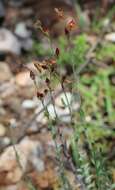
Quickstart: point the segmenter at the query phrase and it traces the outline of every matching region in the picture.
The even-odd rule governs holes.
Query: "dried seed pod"
[[[50,59],[49,62],[51,65],[55,65],[56,63],[56,59]]]
[[[48,68],[47,66],[43,64],[43,65],[40,66],[45,70],[49,69]]]
[[[36,69],[41,73],[42,72],[42,68],[40,64],[38,63],[40,62],[35,62],[33,63]]]
[[[48,93],[48,89],[45,89],[44,92],[46,95]]]
[[[62,9],[60,8],[55,8],[54,10],[56,13],[59,19],[64,19],[64,14]]]
[[[59,57],[60,52],[59,48],[56,48],[55,53],[56,56]]]
[[[66,75],[62,76],[62,80],[61,78],[62,83],[64,83],[66,79]]]
[[[69,32],[67,28],[65,28],[65,32],[64,30],[66,36],[69,36]]]
[[[30,74],[30,78],[33,80],[35,80],[35,75],[33,71],[31,69]]]
[[[48,78],[47,77],[45,81],[48,86],[50,83],[50,79]]]
[[[42,98],[44,97],[44,94],[38,91],[37,93],[37,97],[41,99]]]
[[[49,31],[47,27],[43,26],[42,27],[42,32],[47,36],[49,36]]]
[[[71,19],[67,24],[66,29],[69,31],[73,31],[71,30],[75,29],[76,25],[76,23],[74,19]]]

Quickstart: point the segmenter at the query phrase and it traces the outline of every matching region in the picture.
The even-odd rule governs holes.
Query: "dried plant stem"
[[[54,111],[56,120],[59,121],[58,115],[56,111],[55,102],[52,92],[52,90],[50,86],[48,86],[51,100]]]
[[[67,104],[69,111],[71,119],[71,124],[73,119],[72,117],[72,113],[71,104],[69,102],[65,89],[63,83],[60,79],[56,72],[55,71],[55,75],[59,82],[61,86],[62,90],[62,91],[64,94],[65,98],[67,102]]]
[[[10,130],[11,142],[15,155],[17,163],[23,174],[24,172],[23,167],[21,163],[20,156],[16,148],[14,139],[13,138],[13,134],[12,127],[13,129],[12,124],[10,124],[10,128],[9,126]],[[36,190],[33,184],[32,183],[31,179],[25,174],[24,178],[26,183],[27,183],[27,185],[29,189],[30,190]]]
[[[69,102],[65,89],[62,83],[61,84],[63,91],[64,94],[66,99],[68,108],[70,113],[71,120],[71,124],[73,120],[72,115],[71,104]]]
[[[48,112],[49,127],[51,131],[52,137],[55,145],[55,149],[56,155],[59,165],[59,174],[63,189],[64,190],[72,190],[72,189],[67,178],[66,178],[64,170],[65,170],[63,161],[62,154],[61,146],[59,144],[58,146],[57,140],[57,136],[58,132],[56,131],[58,131],[54,124],[53,125],[53,121],[54,120],[50,119],[50,115],[48,111],[47,106],[46,107],[42,98],[41,101],[41,102],[43,106],[45,111]],[[57,120],[57,116],[56,114],[56,118]]]

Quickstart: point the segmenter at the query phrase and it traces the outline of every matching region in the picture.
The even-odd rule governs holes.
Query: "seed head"
[[[64,18],[64,14],[62,9],[60,8],[55,8],[54,10],[57,15],[59,19],[63,19]]]
[[[45,81],[48,86],[50,82],[49,78],[45,78],[47,79]]]
[[[48,93],[48,89],[45,89],[44,92],[46,95]]]
[[[42,72],[42,68],[40,64],[38,63],[40,62],[34,62],[34,65],[37,70],[41,73]]]
[[[41,65],[44,70],[47,70],[49,68],[47,66],[43,64],[44,65]]]
[[[67,24],[66,28],[68,29],[66,30],[72,31],[74,28],[75,30],[76,24],[75,20],[71,19]]]
[[[33,80],[35,80],[35,75],[33,71],[31,69],[30,74],[30,78]]]
[[[41,99],[44,97],[44,94],[38,91],[37,93],[37,97]]]
[[[49,61],[50,65],[55,65],[56,63],[56,59],[50,59]]]
[[[67,28],[65,26],[65,35],[68,36],[69,34],[69,32]]]
[[[56,56],[59,57],[60,52],[59,48],[56,48],[55,53]]]

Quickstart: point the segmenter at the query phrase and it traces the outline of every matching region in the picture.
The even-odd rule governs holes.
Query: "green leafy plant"
[[[80,79],[79,88],[82,94],[83,98],[83,104],[84,112],[85,112],[91,116],[91,118],[96,118],[92,120],[95,121],[93,122],[100,126],[104,126],[107,122],[111,124],[111,126],[114,125],[114,106],[113,108],[114,100],[113,98],[114,94],[114,89],[113,85],[111,85],[110,77],[113,73],[114,68],[112,67],[107,68],[103,69],[97,69],[95,66],[95,70],[96,72],[91,76],[87,74],[82,76]],[[107,114],[103,115],[105,111],[105,113]]]
[[[87,43],[86,36],[83,34],[82,34],[78,36],[73,38],[68,46],[68,42],[67,38],[61,37],[58,42],[58,44],[60,51],[60,55],[58,60],[58,64],[60,64],[62,66],[66,66],[66,64],[70,65],[75,64],[76,68],[77,67],[82,64],[86,61],[86,59],[85,57],[88,50],[89,46]],[[33,48],[34,53],[38,56],[46,56],[46,57],[51,55],[51,50],[49,49],[44,49],[43,44],[39,43],[35,43],[34,46],[34,50]]]
[[[103,44],[100,48],[98,48],[96,52],[96,56],[97,60],[104,61],[105,59],[105,61],[109,59],[113,59],[111,60],[115,61],[115,45],[112,43],[107,43]]]
[[[73,39],[72,40],[69,48],[67,48],[67,41],[63,38],[60,39],[59,43],[59,47],[61,51],[60,50],[59,64],[63,65],[64,64],[71,64],[69,65],[73,64],[77,66],[75,67],[77,67],[85,62],[85,58],[89,45],[88,47],[87,41],[85,35],[81,34],[83,35],[78,36]],[[72,45],[72,49],[71,47]]]

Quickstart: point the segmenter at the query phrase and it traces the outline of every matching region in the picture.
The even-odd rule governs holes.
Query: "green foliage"
[[[97,69],[95,66],[96,73],[92,74],[94,75],[86,74],[85,74],[80,78],[79,89],[83,97],[83,108],[85,113],[87,113],[87,116],[91,116],[91,118],[95,118],[91,121],[98,126],[105,126],[107,122],[108,123],[112,126],[114,125],[114,117],[115,119],[114,109],[113,104],[114,106],[114,97],[115,99],[114,91],[114,87],[111,83],[110,78],[109,76],[113,74],[114,67],[111,67],[103,69]]]
[[[73,44],[69,44],[68,40],[66,38],[62,37],[59,39],[58,46],[60,50],[60,55],[58,60],[58,64],[62,65],[60,66],[65,66],[65,64],[69,64],[70,65],[75,64],[76,66],[77,67],[85,62],[85,56],[89,46],[88,45],[86,40],[86,36],[82,34],[82,35],[75,37],[72,41],[71,39],[72,43]],[[50,48],[44,48],[43,44],[34,42],[34,45],[33,50],[33,54],[34,54],[41,57],[46,56],[44,57],[51,55],[51,51]]]
[[[115,60],[115,45],[111,43],[106,43],[101,46],[103,47],[98,48],[98,50],[96,52],[96,56],[97,60],[103,61],[104,59],[106,61],[108,59],[113,59],[114,62]]]
[[[113,75],[114,67],[103,68],[98,68],[94,66],[92,71],[88,73],[83,74],[80,79],[78,86],[80,93],[82,97],[82,110],[83,111],[79,110],[78,115],[80,115],[75,128],[75,132],[72,138],[71,144],[72,148],[72,154],[73,158],[77,171],[81,177],[85,186],[85,189],[90,190],[100,190],[111,189],[114,187],[114,183],[112,186],[112,181],[110,173],[110,166],[106,159],[106,155],[109,150],[110,152],[110,147],[108,141],[106,141],[106,137],[115,137],[115,132],[110,128],[114,126],[114,117],[115,119],[114,110],[114,100],[115,96],[114,87],[111,83],[110,76]],[[91,118],[87,122],[87,116]],[[82,148],[87,145],[88,149]]]
[[[68,46],[68,42],[65,38],[61,38],[59,41],[60,56],[58,62],[61,65],[70,64],[70,65],[74,64],[77,67],[85,62],[85,56],[89,46],[88,46],[85,35],[84,36],[83,34],[79,36],[74,39],[73,40],[69,47],[66,46]],[[71,48],[72,47],[74,48]]]
[[[107,164],[106,157],[103,156],[103,151],[102,153],[103,147],[96,145],[98,144],[94,141],[96,140],[94,136],[92,137],[93,132],[95,136],[95,131],[98,132],[102,131],[101,130],[101,128],[96,129],[96,126],[94,132],[94,126],[91,126],[89,127],[86,123],[82,123],[79,125],[77,124],[75,128],[75,132],[76,131],[72,137],[71,143],[73,160],[75,164],[77,171],[77,172],[81,178],[85,186],[85,189],[90,190],[103,190],[108,189],[111,187],[112,189],[112,182],[110,174],[108,168]],[[104,134],[106,137],[107,133],[103,131],[106,129],[104,129],[100,135],[102,137],[100,137],[101,139]],[[83,146],[87,144],[88,149],[86,150]],[[110,135],[110,131],[108,129],[108,135]],[[90,132],[91,132],[92,129],[92,135]]]

